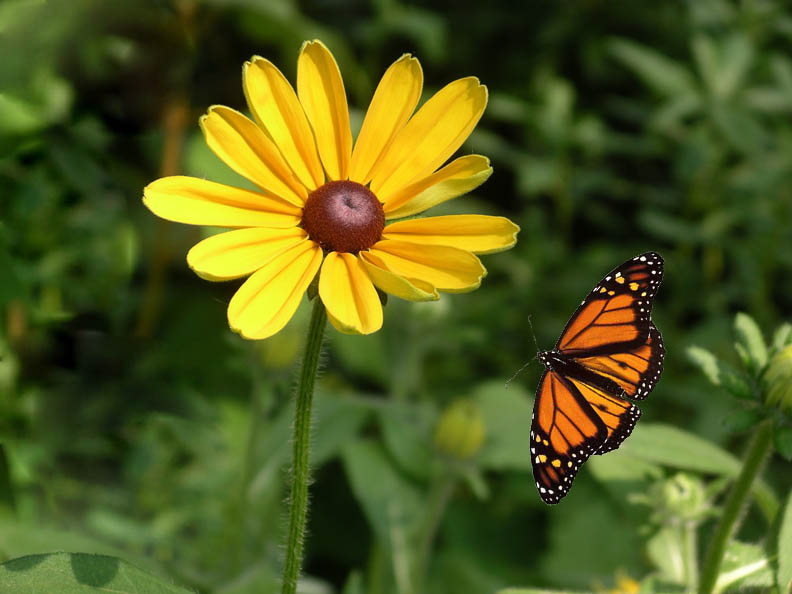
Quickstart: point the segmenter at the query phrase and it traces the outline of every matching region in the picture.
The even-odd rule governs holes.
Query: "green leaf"
[[[760,408],[749,408],[747,409],[739,409],[734,411],[724,418],[723,424],[730,432],[739,433],[745,432],[760,422],[765,418]]]
[[[780,525],[778,540],[778,568],[776,578],[776,583],[780,594],[790,594],[792,591],[792,492],[787,499]]]
[[[334,456],[342,449],[345,444],[357,438],[358,433],[365,422],[370,417],[373,405],[364,399],[329,394],[319,391],[316,396],[315,419],[311,457],[311,465],[318,466]]]
[[[634,71],[644,82],[658,93],[669,96],[697,94],[695,80],[690,71],[679,63],[648,47],[625,39],[614,39],[609,44],[609,48],[612,55],[626,66]]]
[[[753,319],[748,315],[741,312],[736,315],[734,325],[737,338],[737,346],[741,348],[748,358],[747,366],[756,376],[764,368],[767,362],[767,348],[761,330]]]
[[[739,461],[729,453],[708,441],[673,426],[660,424],[639,423],[628,440],[620,446],[620,450],[640,459],[672,467],[708,473],[732,475],[739,470]]]
[[[720,371],[718,361],[714,354],[704,348],[693,345],[687,348],[688,359],[700,369],[713,385],[720,386]]]
[[[729,592],[745,588],[765,588],[773,585],[773,577],[770,564],[763,548],[759,545],[744,543],[737,541],[731,541],[728,545],[715,587],[715,592]]]
[[[746,38],[740,35],[731,35],[721,42],[716,43],[712,38],[704,35],[698,35],[693,41],[692,49],[702,78],[706,83],[711,95],[720,99],[727,99],[733,96],[742,86],[743,79],[753,60],[753,47]]]
[[[792,324],[788,323],[782,323],[776,330],[773,336],[771,344],[771,353],[776,353],[789,344],[792,340]]]
[[[190,594],[190,590],[174,585],[143,571],[116,557],[78,553],[52,553],[54,554],[32,555],[15,559],[0,565],[0,594],[40,594],[47,592],[62,594],[94,594],[98,592],[112,592],[118,594]]]
[[[402,475],[395,468],[380,444],[374,441],[361,439],[347,445],[342,452],[342,458],[352,492],[360,504],[371,528],[382,543],[392,549],[394,555],[411,556],[410,546],[414,540],[418,525],[423,515],[425,503],[419,491]]]
[[[389,404],[378,408],[380,426],[382,430],[385,444],[388,450],[402,470],[419,479],[426,479],[432,474],[434,455],[431,445],[431,439],[433,422],[436,418],[436,413],[431,406]]]
[[[358,570],[351,572],[348,577],[341,594],[365,594],[362,575]]]
[[[652,562],[660,571],[663,577],[677,583],[684,583],[686,576],[684,553],[683,534],[681,530],[667,526],[662,528],[647,541],[647,553]]]
[[[663,475],[663,471],[659,465],[637,458],[625,453],[620,449],[607,456],[597,456],[590,458],[587,465],[592,474],[601,482],[622,481],[640,481],[650,478],[657,479]]]
[[[483,467],[500,470],[510,469],[527,470],[531,468],[529,445],[527,439],[532,417],[532,407],[530,398],[524,389],[518,385],[512,384],[506,389],[501,382],[492,382],[479,385],[473,396],[485,421],[486,433],[485,443],[477,457],[479,464]]]
[[[788,461],[792,461],[792,427],[783,425],[781,425],[776,427],[774,434],[774,444],[777,452]]]
[[[710,352],[700,347],[693,345],[687,348],[688,359],[701,370],[713,385],[721,386],[734,396],[741,399],[751,399],[755,397],[754,391],[749,381],[741,373],[724,362],[720,361]]]

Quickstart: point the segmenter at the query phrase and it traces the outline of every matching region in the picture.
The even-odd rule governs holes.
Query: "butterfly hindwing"
[[[648,252],[629,260],[609,273],[598,283],[569,320],[553,351],[539,353],[539,357],[546,367],[537,390],[531,429],[531,454],[534,477],[542,499],[549,504],[557,503],[568,491],[582,463],[592,454],[604,454],[617,448],[630,435],[642,411],[627,399],[642,400],[653,390],[662,372],[665,353],[662,336],[650,319],[653,300],[663,276],[663,259],[655,252]]]
[[[650,322],[648,334],[645,341],[634,349],[609,354],[586,357],[577,357],[576,361],[586,368],[612,380],[617,383],[627,397],[638,400],[646,398],[656,384],[662,372],[665,353],[662,337],[656,327]]]
[[[547,370],[541,377],[535,400],[531,431],[531,455],[534,478],[541,497],[548,504],[557,503],[567,493],[580,466],[590,455],[598,452],[608,435],[607,428],[572,383],[556,372]]]

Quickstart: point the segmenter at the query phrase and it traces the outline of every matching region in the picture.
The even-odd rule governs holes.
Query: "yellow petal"
[[[319,294],[327,310],[330,320],[338,330],[346,333],[367,334],[377,331],[382,326],[383,316],[381,303],[372,282],[358,260],[353,254],[332,252],[325,258],[320,275],[319,286]]]
[[[465,292],[473,290],[479,286],[482,278],[486,275],[486,270],[476,256],[467,251],[452,247],[433,245],[421,245],[397,240],[382,240],[369,249],[369,253],[382,261],[388,270],[400,276],[411,279],[419,279],[443,291],[450,292]]]
[[[214,235],[196,244],[187,254],[188,265],[203,279],[219,281],[243,277],[255,272],[281,253],[294,246],[307,240],[307,233],[301,228],[281,229],[257,228],[253,227],[231,231]]]
[[[255,56],[243,66],[243,85],[247,102],[259,125],[265,129],[293,170],[299,180],[311,191],[324,184],[324,175],[317,151],[313,134],[303,109],[292,87],[282,73],[269,60]]]
[[[336,61],[326,46],[321,41],[315,40],[303,44],[298,61],[297,80],[297,89],[299,100],[312,127],[320,157],[329,180],[347,180],[352,148],[352,140],[347,102],[342,78]]]
[[[217,156],[238,173],[253,182],[261,188],[300,206],[304,203],[308,193],[303,185],[298,181],[274,144],[258,126],[242,114],[225,106],[213,106],[199,121],[208,145]]]
[[[387,269],[383,260],[368,252],[359,252],[360,260],[376,287],[385,292],[400,298],[411,301],[433,301],[438,299],[439,295],[432,285],[418,279],[408,279],[400,276]]]
[[[423,74],[419,61],[407,53],[389,67],[381,79],[370,104],[354,147],[349,176],[351,180],[366,185],[370,180],[375,164],[396,135],[404,126],[412,114],[420,98],[423,84]]]
[[[441,203],[471,191],[488,179],[492,172],[488,158],[480,155],[468,155],[456,159],[436,172],[403,188],[391,195],[384,207],[387,219],[401,218],[422,212]]]
[[[301,209],[279,198],[252,191],[237,188],[201,179],[183,176],[172,176],[159,179],[148,185],[144,190],[143,203],[155,214],[165,219],[177,222],[198,225],[207,225],[223,227],[261,227],[286,228],[298,226],[301,219]]]
[[[289,249],[273,259],[246,280],[232,298],[228,308],[228,319],[231,329],[249,339],[262,339],[271,336],[284,327],[294,314],[304,293],[319,269],[322,259],[322,249],[312,241],[305,241]]]
[[[383,231],[383,239],[399,240],[424,245],[442,245],[454,247],[478,254],[494,253],[508,249],[516,243],[516,235],[520,228],[505,217],[478,215],[448,215],[450,216],[429,217],[402,221],[390,224]]]
[[[398,134],[375,167],[370,187],[382,202],[387,202],[392,194],[404,187],[432,173],[454,153],[468,137],[482,115],[487,102],[487,90],[475,77],[468,77],[451,83],[439,91],[423,105]]]

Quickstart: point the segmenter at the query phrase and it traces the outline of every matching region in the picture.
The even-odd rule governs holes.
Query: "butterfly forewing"
[[[626,262],[609,273],[594,288],[570,319],[556,344],[556,350],[573,357],[577,357],[600,352],[620,352],[628,343],[642,343],[649,331],[652,301],[663,276],[663,260],[656,252],[649,252]]]
[[[591,454],[601,454],[614,450],[629,436],[641,414],[641,410],[624,398],[643,399],[653,390],[662,372],[665,351],[661,335],[650,319],[653,300],[663,276],[663,261],[658,253],[648,252],[629,260],[606,275],[576,310],[559,338],[554,351],[539,354],[547,368],[537,389],[531,432],[531,452],[534,477],[542,499],[547,503],[556,503],[567,493],[580,466]]]

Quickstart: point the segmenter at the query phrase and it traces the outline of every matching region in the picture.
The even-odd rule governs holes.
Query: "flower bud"
[[[765,373],[764,380],[766,391],[766,403],[788,411],[792,411],[792,344],[782,349],[773,356],[769,363]]]
[[[435,430],[434,437],[434,445],[441,453],[458,460],[466,460],[472,457],[480,450],[485,438],[485,425],[483,417],[477,405],[471,399],[460,399],[451,403],[442,414]]]

